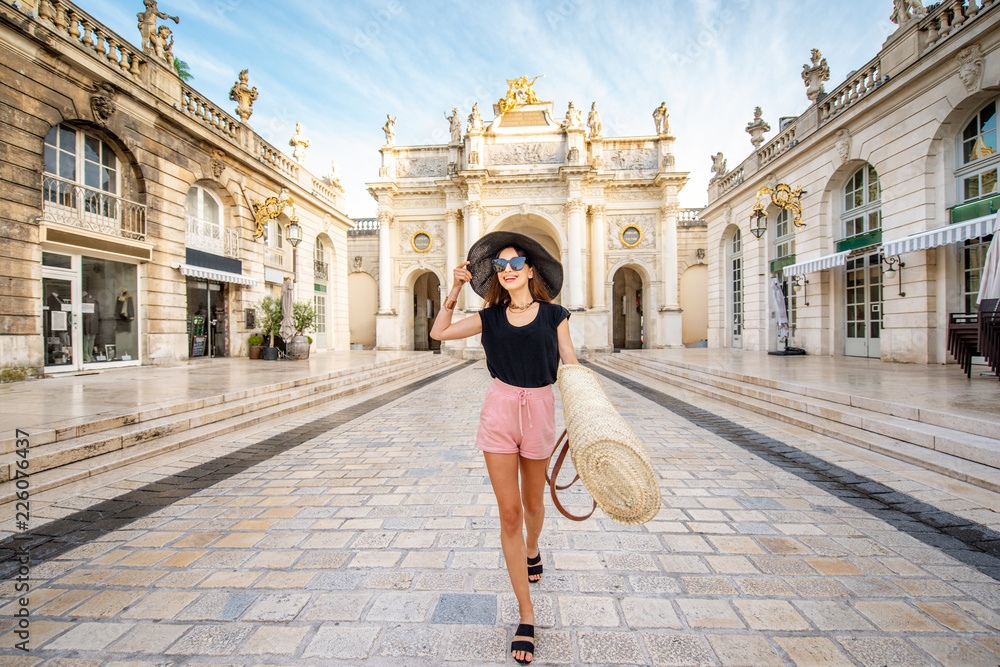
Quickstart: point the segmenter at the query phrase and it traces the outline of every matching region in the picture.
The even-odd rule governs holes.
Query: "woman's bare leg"
[[[526,531],[526,556],[533,558],[539,554],[538,542],[545,518],[544,501],[545,477],[548,460],[536,460],[519,457],[519,464],[521,475],[521,483],[520,487],[521,501],[524,513],[524,523]],[[532,580],[539,580],[542,575],[536,575]]]
[[[490,479],[498,505],[501,528],[501,543],[505,561],[512,587],[519,606],[520,622],[534,625],[534,612],[531,600],[526,565],[526,549],[523,532],[524,518],[521,495],[518,484],[519,455],[515,454],[500,454],[483,452]],[[514,652],[514,658],[526,659],[522,651]]]

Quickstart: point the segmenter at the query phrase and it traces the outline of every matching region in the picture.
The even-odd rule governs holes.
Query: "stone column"
[[[482,210],[481,204],[477,201],[471,201],[467,203],[465,219],[465,244],[463,256],[467,256],[468,251],[475,242],[481,236],[480,222]],[[483,308],[483,301],[470,287],[462,291],[465,296],[464,310],[469,311],[477,311]]]
[[[446,288],[445,295],[449,291],[453,283],[453,270],[460,263],[459,254],[460,250],[459,245],[458,232],[457,211],[454,209],[448,209],[445,214],[446,218],[446,264],[445,268],[446,274]]]
[[[604,216],[605,209],[604,205],[594,205],[590,207],[592,217],[591,240],[591,273],[592,309],[604,309],[606,296],[605,281],[605,239],[606,233],[605,229]]]
[[[567,232],[568,246],[568,274],[565,279],[569,288],[567,309],[574,311],[580,311],[584,310],[585,301],[584,294],[585,289],[583,271],[582,239],[583,235],[583,205],[581,199],[572,199],[567,202],[568,218]]]
[[[393,215],[388,211],[381,209],[378,213],[379,227],[379,282],[378,286],[379,298],[378,315],[393,315],[392,295],[392,271],[393,261],[390,244],[390,226]]]
[[[663,271],[663,307],[678,307],[678,291],[677,286],[678,282],[677,239],[677,224],[678,206],[676,202],[670,201],[661,205],[661,220],[662,240],[661,254]]]

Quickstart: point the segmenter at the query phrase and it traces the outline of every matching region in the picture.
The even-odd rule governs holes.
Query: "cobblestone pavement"
[[[472,443],[488,375],[482,362],[396,396],[340,403],[259,434],[228,443],[210,443],[196,456],[99,488],[49,508],[61,518],[33,532],[30,603],[30,654],[15,650],[17,601],[0,610],[0,665],[328,664],[419,665],[504,663],[517,617],[500,551],[496,509],[481,456]],[[541,546],[546,574],[533,590],[538,622],[536,664],[695,665],[999,665],[1000,661],[1000,595],[996,501],[977,502],[789,432],[761,418],[749,420],[715,406],[706,412],[654,392],[605,379],[607,393],[646,443],[662,481],[664,508],[655,520],[641,527],[620,527],[600,515],[579,524],[564,519],[550,508]],[[15,600],[14,580],[0,584],[4,600]],[[581,509],[586,498],[575,490],[568,504]]]

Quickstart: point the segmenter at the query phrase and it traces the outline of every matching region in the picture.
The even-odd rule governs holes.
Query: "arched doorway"
[[[636,271],[628,267],[622,267],[614,273],[612,296],[613,296],[613,348],[618,349],[640,349],[644,347],[645,338],[643,305],[642,294],[643,290],[642,279]]]
[[[376,313],[378,309],[378,293],[376,280],[369,274],[362,271],[356,271],[348,275],[348,307],[350,344],[352,349],[374,349],[376,342]]]
[[[428,270],[417,277],[412,290],[413,298],[412,350],[440,350],[440,341],[431,339],[429,333],[440,306],[440,283],[438,277]]]

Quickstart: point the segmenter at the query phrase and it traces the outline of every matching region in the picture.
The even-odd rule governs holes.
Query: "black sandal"
[[[515,639],[511,644],[511,652],[518,651],[523,651],[529,653],[533,659],[534,641],[519,640]],[[534,626],[527,624],[519,624],[515,633],[515,637],[519,636],[534,639]],[[522,665],[530,664],[531,660],[523,660],[514,658],[516,662]]]
[[[533,558],[527,558],[527,563],[528,567],[527,570],[530,583],[537,583],[541,580],[541,576],[543,572],[543,567],[540,553]],[[539,575],[538,579],[531,580],[530,577],[535,575]]]

